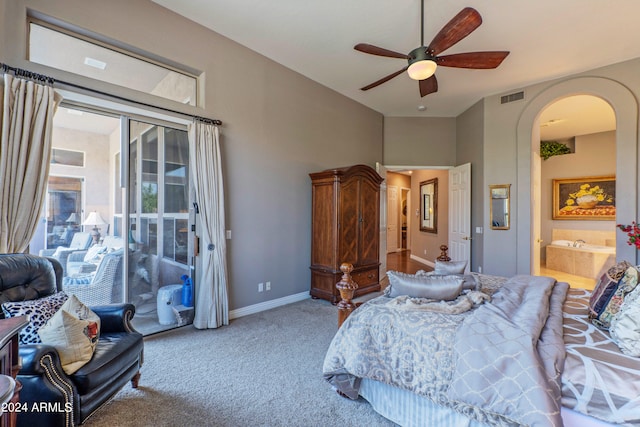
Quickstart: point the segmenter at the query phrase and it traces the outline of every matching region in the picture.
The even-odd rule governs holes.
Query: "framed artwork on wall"
[[[553,179],[553,199],[552,204],[553,208],[552,217],[555,220],[615,220],[616,212],[615,176],[605,176],[601,177],[594,177],[563,179]]]

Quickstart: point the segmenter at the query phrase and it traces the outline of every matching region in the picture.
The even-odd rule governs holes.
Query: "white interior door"
[[[471,166],[472,164],[468,163],[454,168],[449,171],[449,255],[452,260],[459,261],[465,260],[470,261],[471,243]],[[471,269],[468,261],[466,271]]]
[[[379,163],[376,163],[376,169],[378,173],[384,180],[381,184],[380,191],[380,211],[379,256],[380,267],[379,268],[379,276],[380,282],[386,276],[387,264],[387,196],[386,194],[387,190],[387,183],[386,185],[387,169]]]
[[[398,243],[398,187],[391,185],[387,187],[387,206],[388,210],[387,229],[387,253],[397,251],[399,246]]]

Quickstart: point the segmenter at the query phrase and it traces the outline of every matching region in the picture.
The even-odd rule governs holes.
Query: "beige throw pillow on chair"
[[[57,351],[61,361],[62,367],[66,374],[71,375],[91,360],[99,337],[100,325],[100,318],[90,309],[77,299],[76,295],[71,295],[58,311],[38,332],[43,343],[53,346]]]

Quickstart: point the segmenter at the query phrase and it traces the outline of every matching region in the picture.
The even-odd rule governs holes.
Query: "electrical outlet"
[[[263,292],[264,288],[264,282],[263,284],[262,282],[258,284],[258,292]]]
[[[271,289],[271,282],[269,281],[267,281],[265,285],[265,289],[266,291],[270,291]]]
[[[427,255],[427,251],[426,248],[424,251],[424,255]]]
[[[480,265],[478,268],[478,273],[482,273],[482,268]]]
[[[229,240],[231,239],[232,234],[231,230],[226,230],[226,239]]]

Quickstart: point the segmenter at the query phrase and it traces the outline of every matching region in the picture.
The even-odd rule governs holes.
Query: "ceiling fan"
[[[361,88],[364,92],[380,85],[407,71],[410,78],[419,81],[420,96],[423,97],[438,90],[438,83],[434,74],[438,66],[475,69],[490,69],[497,68],[508,55],[510,51],[487,51],[463,53],[439,56],[439,54],[460,41],[480,26],[483,20],[480,15],[474,8],[466,7],[447,23],[434,38],[428,46],[424,46],[424,0],[421,0],[421,46],[413,50],[408,55],[364,43],[357,44],[354,49],[364,53],[386,57],[404,59],[408,60],[408,65],[401,69],[370,84]]]

